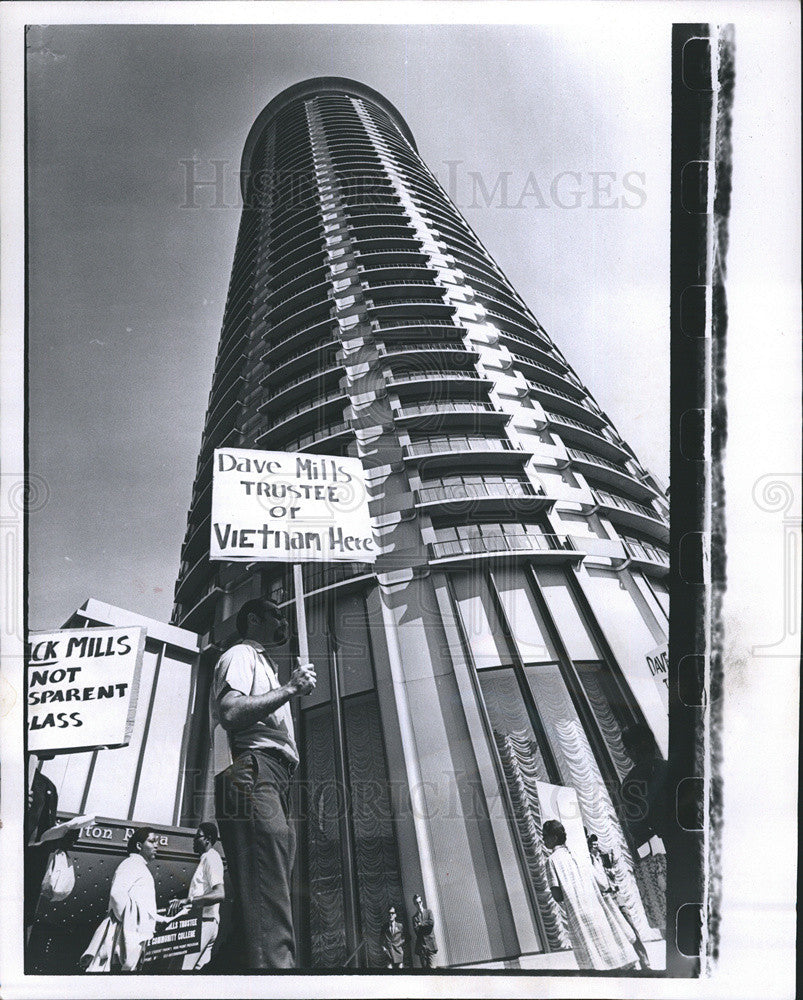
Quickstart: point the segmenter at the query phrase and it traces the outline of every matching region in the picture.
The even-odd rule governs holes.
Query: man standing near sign
[[[227,732],[232,764],[216,776],[215,795],[218,824],[234,890],[232,930],[229,939],[228,958],[238,971],[291,968],[295,966],[295,945],[291,905],[290,882],[295,852],[295,832],[289,816],[290,785],[299,760],[289,702],[294,697],[311,693],[317,681],[312,664],[299,664],[285,685],[279,683],[275,666],[265,650],[285,644],[290,631],[284,612],[273,602],[263,598],[246,602],[237,614],[236,625],[241,641],[222,654],[215,668],[210,699],[213,730],[219,725]]]
[[[204,822],[197,828],[192,847],[201,858],[191,881],[188,898],[171,900],[168,912],[171,916],[202,915],[200,951],[185,955],[182,966],[182,971],[194,971],[203,968],[210,960],[213,946],[218,935],[220,902],[225,898],[223,860],[213,846],[218,841],[218,830],[214,823]]]

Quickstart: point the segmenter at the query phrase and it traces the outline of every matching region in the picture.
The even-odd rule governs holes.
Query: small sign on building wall
[[[28,751],[32,753],[58,753],[92,749],[122,747],[129,743],[133,730],[146,632],[142,627],[119,628],[111,627],[31,633],[26,648],[27,676],[27,723]]]
[[[214,450],[210,559],[231,561],[330,562],[351,562],[374,563],[377,554],[370,518],[362,463],[357,458],[312,454],[226,448]]]

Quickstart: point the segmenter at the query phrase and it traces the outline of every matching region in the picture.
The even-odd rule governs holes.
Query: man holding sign
[[[232,764],[215,777],[215,798],[219,830],[234,890],[233,925],[227,950],[237,971],[291,968],[295,966],[295,944],[292,918],[290,882],[295,852],[295,833],[289,815],[290,785],[299,760],[289,702],[292,698],[312,692],[317,680],[312,664],[300,663],[284,686],[279,683],[275,666],[265,650],[284,644],[289,637],[289,626],[283,611],[269,599],[248,600],[238,612],[236,624],[241,640],[222,655],[215,669],[210,700],[213,730],[219,725],[227,732]]]

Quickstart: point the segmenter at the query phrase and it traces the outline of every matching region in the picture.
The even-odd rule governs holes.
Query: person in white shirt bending
[[[182,971],[192,971],[202,969],[210,960],[213,946],[218,934],[220,903],[225,899],[223,860],[214,846],[218,839],[218,830],[213,822],[203,822],[198,827],[193,842],[193,847],[200,860],[192,878],[187,899],[172,899],[168,912],[171,916],[178,914],[182,916],[202,916],[200,951],[184,956]]]

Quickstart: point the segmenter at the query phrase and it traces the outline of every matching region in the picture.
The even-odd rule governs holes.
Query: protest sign
[[[377,554],[369,515],[363,468],[359,459],[312,454],[226,448],[216,450],[214,454],[210,559],[235,561],[328,562],[374,562]]]
[[[173,921],[157,934],[147,943],[142,960],[142,965],[146,966],[200,951],[202,916],[182,918]]]
[[[108,747],[122,747],[129,743],[133,729],[146,631],[142,627],[114,628],[65,630],[30,634],[26,650],[27,674],[27,719],[28,751],[32,753],[57,753]]]

